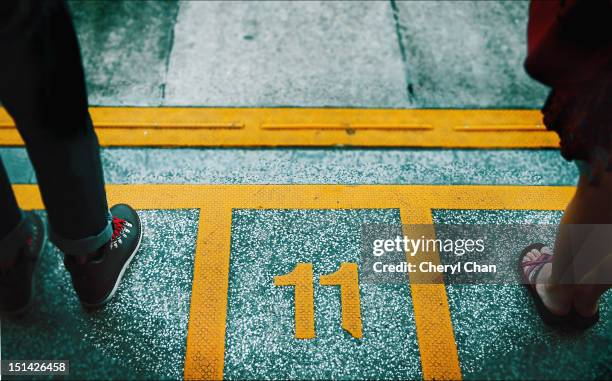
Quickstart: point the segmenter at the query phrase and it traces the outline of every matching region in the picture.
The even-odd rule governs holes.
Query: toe
[[[523,263],[526,263],[534,261],[537,257],[533,254],[532,253],[528,253],[523,259]]]
[[[528,253],[522,258],[522,262],[525,262],[531,260],[530,255],[532,254]]]
[[[523,257],[522,262],[524,262],[532,260],[532,257],[531,252],[529,252]]]
[[[552,255],[553,253],[552,249],[550,247],[544,246],[541,251],[542,254]]]
[[[539,259],[539,258],[542,254],[543,253],[539,250],[534,249],[532,252],[533,260],[535,260]]]

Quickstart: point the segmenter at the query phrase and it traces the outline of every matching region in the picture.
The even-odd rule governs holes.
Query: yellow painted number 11
[[[315,337],[314,295],[314,280],[312,263],[298,263],[292,272],[274,277],[274,285],[279,286],[294,286],[295,300],[295,338],[300,339],[311,339]],[[362,338],[362,322],[360,310],[360,295],[358,277],[358,267],[356,263],[350,263],[343,262],[335,273],[320,276],[319,281],[322,286],[339,286],[341,293],[342,319],[342,328],[356,338]]]

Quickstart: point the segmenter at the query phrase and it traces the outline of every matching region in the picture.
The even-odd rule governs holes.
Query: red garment
[[[589,0],[543,1],[531,1],[529,12],[528,35],[528,55],[525,65],[528,73],[536,79],[552,87],[565,86],[587,81],[598,75],[604,67],[612,61],[612,6],[610,0]]]
[[[528,31],[528,56],[525,63],[526,70],[535,79],[551,87],[552,90],[543,109],[544,122],[548,129],[556,131],[561,139],[561,148],[563,156],[569,160],[575,159],[584,160],[592,164],[598,161],[612,171],[612,0],[562,0],[560,1],[532,1],[530,5]]]

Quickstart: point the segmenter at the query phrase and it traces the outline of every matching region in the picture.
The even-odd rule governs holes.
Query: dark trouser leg
[[[6,53],[0,63],[0,99],[13,118],[26,144],[27,150],[37,175],[38,182],[47,211],[52,233],[51,238],[66,254],[86,254],[99,248],[111,236],[98,141],[90,120],[82,65],[77,39],[66,5],[60,0],[35,1],[19,0],[18,4],[10,6],[12,15],[1,17],[7,19],[4,29],[0,29],[0,49]]]
[[[0,218],[0,241],[16,228],[21,219],[21,212],[18,206],[14,195],[5,169],[0,158],[0,211],[2,211]],[[0,260],[1,262],[4,251],[0,246]]]
[[[28,230],[21,212],[16,200],[4,166],[0,159],[0,261],[0,272],[12,266],[15,262],[20,252],[20,248],[24,245],[27,238]]]

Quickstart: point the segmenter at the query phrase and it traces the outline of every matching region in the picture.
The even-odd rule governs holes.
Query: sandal
[[[553,256],[549,254],[542,253],[540,257],[536,260],[522,262],[525,255],[534,249],[541,250],[545,245],[541,243],[535,243],[522,250],[519,261],[519,269],[524,284],[527,288],[533,298],[536,309],[541,319],[548,325],[558,327],[574,323],[575,313],[570,312],[564,315],[559,315],[555,314],[548,309],[543,302],[536,289],[536,285],[535,281],[540,271],[545,264],[552,262]]]

